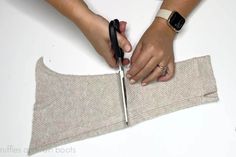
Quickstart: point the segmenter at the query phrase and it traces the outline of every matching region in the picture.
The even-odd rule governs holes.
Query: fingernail
[[[131,78],[131,75],[129,74],[127,74],[127,78]]]
[[[140,84],[143,86],[146,86],[148,84],[144,82]]]
[[[136,83],[135,82],[135,80],[131,79],[130,82],[132,84]]]
[[[125,45],[125,51],[129,51],[130,50],[130,46],[129,45]]]

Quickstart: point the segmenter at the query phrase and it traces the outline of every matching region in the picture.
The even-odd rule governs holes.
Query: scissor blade
[[[120,78],[121,88],[122,94],[123,106],[125,118],[126,125],[128,126],[128,117],[127,104],[126,89],[125,83],[124,72],[124,68],[122,64],[120,62],[119,65],[119,70]]]

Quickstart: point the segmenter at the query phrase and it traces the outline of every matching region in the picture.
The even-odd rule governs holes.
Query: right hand
[[[109,66],[113,68],[117,68],[118,66],[114,57],[114,52],[112,48],[111,49],[111,44],[109,34],[109,22],[103,17],[99,15],[95,14],[93,14],[91,18],[87,24],[81,30],[86,37],[90,42],[98,53],[102,56],[109,65]],[[130,43],[126,37],[125,32],[126,26],[126,22],[122,21],[120,21],[120,32],[122,33],[117,33],[118,42],[120,47],[122,48],[124,52],[131,52],[132,48],[132,47]],[[130,63],[129,59],[125,58],[124,57],[123,64],[124,65],[126,65]]]

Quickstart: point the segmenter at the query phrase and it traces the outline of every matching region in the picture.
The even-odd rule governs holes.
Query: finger
[[[161,69],[158,67],[157,67],[149,74],[151,75],[149,75],[143,80],[141,84],[144,86],[149,84],[154,81],[156,81],[157,78],[160,77],[161,73]]]
[[[142,42],[139,42],[136,47],[131,57],[131,65],[136,61],[142,50]]]
[[[114,53],[112,49],[107,47],[107,50],[111,50],[109,51],[108,52],[103,54],[103,57],[111,68],[117,68],[118,66],[114,57]]]
[[[130,61],[129,60],[128,58],[124,58],[123,63],[121,64],[126,65],[128,65]]]
[[[126,24],[128,23],[124,21],[120,21],[120,26],[119,24],[120,27],[119,28],[122,35],[125,36]]]
[[[145,77],[151,73],[151,71],[153,71],[157,65],[157,63],[158,63],[156,59],[153,58],[155,57],[152,57],[149,62],[145,65],[143,69],[142,69],[135,75],[131,78],[130,82],[131,84],[136,82],[140,79]]]
[[[146,85],[150,83],[155,80],[156,82],[157,78],[159,78],[162,74],[162,69],[160,67],[156,66],[150,74],[142,80],[142,85]],[[161,61],[163,62],[159,63],[159,65],[166,66],[167,66],[167,61]]]
[[[127,73],[127,77],[130,78],[137,74],[139,71],[143,69],[145,65],[149,62],[152,57],[153,56],[143,53],[141,55],[140,53],[138,60],[137,58],[136,62],[133,63]]]
[[[120,31],[120,34],[126,38],[127,40],[126,34],[125,34],[127,22],[123,21],[120,21],[120,26],[119,24],[120,28],[119,27]]]
[[[123,50],[127,52],[130,52],[132,49],[132,47],[130,43],[126,37],[125,34],[126,26],[127,22],[123,21],[120,21],[120,23],[119,28],[121,33],[117,33],[117,37],[118,39],[119,45],[122,49]]]
[[[165,76],[162,76],[157,79],[159,81],[167,81],[174,77],[175,71],[175,65],[174,61],[171,61],[168,65],[168,70]]]
[[[132,48],[131,44],[126,37],[117,32],[117,36],[119,47],[123,49],[122,50],[126,51],[127,52],[131,52]]]
[[[117,68],[118,66],[116,63],[116,59],[115,61],[114,57],[112,57],[104,56],[104,58],[108,64],[111,68]]]

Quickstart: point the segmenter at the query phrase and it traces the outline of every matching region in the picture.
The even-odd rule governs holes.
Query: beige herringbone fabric
[[[76,75],[69,75],[57,73],[49,69],[43,62],[42,56],[38,61],[36,67],[36,98],[34,106],[32,133],[30,148],[28,154],[30,155],[44,150],[75,141],[80,140],[125,128],[119,78],[119,74],[91,75],[82,76]],[[204,103],[213,102],[218,100],[216,84],[210,61],[210,56],[203,56],[179,62],[176,65],[176,72],[174,78],[167,82],[156,82],[143,87],[138,83],[131,85],[126,81],[129,121],[130,126],[158,116]]]

